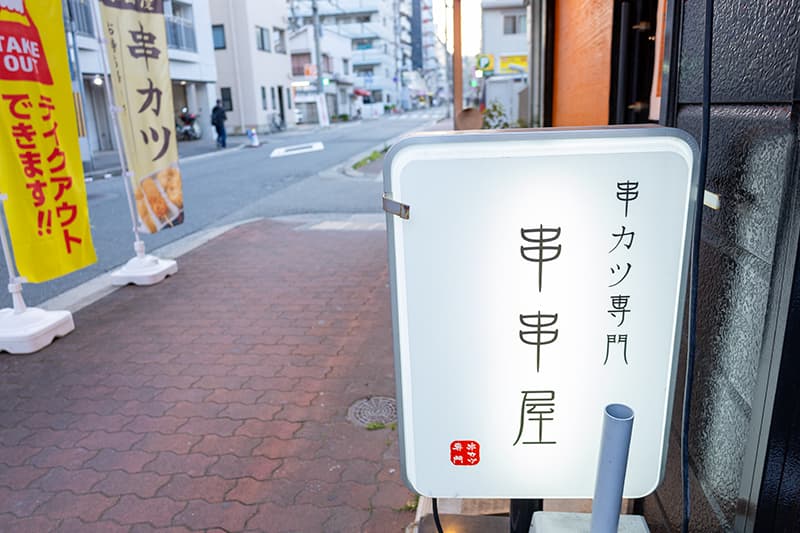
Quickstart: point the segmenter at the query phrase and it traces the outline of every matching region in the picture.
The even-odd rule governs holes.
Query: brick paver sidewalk
[[[238,228],[180,259],[180,273],[154,288],[125,287],[75,315],[76,331],[39,353],[26,356],[0,356],[0,531],[23,532],[209,531],[397,532],[413,520],[413,513],[402,509],[412,497],[400,480],[396,430],[363,430],[345,420],[347,409],[356,399],[395,395],[384,232],[296,231],[292,226],[264,220]]]

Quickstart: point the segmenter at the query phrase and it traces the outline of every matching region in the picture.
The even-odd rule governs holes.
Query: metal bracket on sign
[[[703,202],[705,206],[710,208],[713,210],[719,210],[721,206],[720,196],[717,194],[705,189],[704,194]]]
[[[387,212],[403,219],[408,220],[410,215],[410,206],[394,200],[390,198],[387,194],[383,194],[382,200],[383,210]]]

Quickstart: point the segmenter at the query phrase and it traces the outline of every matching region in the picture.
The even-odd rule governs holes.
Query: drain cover
[[[377,396],[360,400],[351,405],[347,414],[347,419],[353,423],[361,427],[376,423],[389,424],[397,420],[396,402],[394,398]]]

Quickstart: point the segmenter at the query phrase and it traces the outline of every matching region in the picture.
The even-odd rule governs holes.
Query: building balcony
[[[197,51],[195,32],[192,21],[172,16],[165,16],[168,46],[169,48],[193,52]]]
[[[377,48],[358,50],[354,50],[351,56],[352,65],[368,63],[380,63],[393,60],[391,54],[385,52],[383,46]]]

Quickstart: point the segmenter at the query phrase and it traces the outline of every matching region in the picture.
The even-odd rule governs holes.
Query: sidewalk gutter
[[[122,287],[111,285],[111,273],[122,265],[119,266],[84,283],[66,291],[36,306],[46,310],[66,310],[74,313],[96,302],[102,298]],[[167,259],[176,259],[197,248],[217,237],[239,226],[262,219],[262,217],[256,217],[217,227],[198,231],[174,241],[148,253]]]

